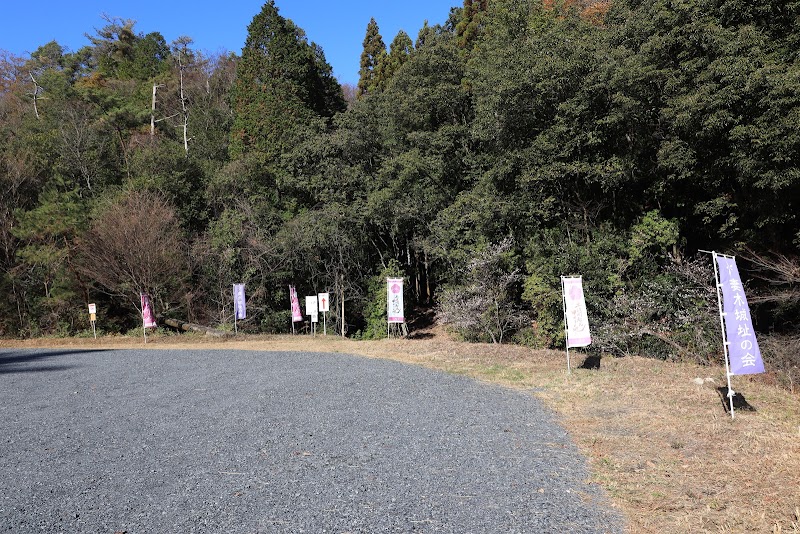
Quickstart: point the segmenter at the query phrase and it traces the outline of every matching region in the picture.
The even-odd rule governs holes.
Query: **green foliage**
[[[269,0],[248,26],[248,36],[236,69],[236,78],[230,93],[231,108],[234,114],[230,140],[230,155],[236,157],[249,153],[255,153],[265,164],[274,165],[280,156],[295,146],[306,132],[306,128],[319,116],[328,117],[345,108],[340,85],[333,80],[331,67],[327,64],[320,48],[307,42],[304,32],[288,19],[280,16],[273,0]]]
[[[631,235],[628,253],[631,262],[635,262],[641,259],[647,254],[660,254],[662,257],[678,244],[679,238],[678,222],[664,219],[656,209],[645,214],[639,223],[631,227]]]
[[[523,299],[529,303],[533,316],[533,335],[543,346],[556,347],[562,343],[564,334],[562,292],[560,281],[561,276],[581,275],[591,325],[602,322],[609,312],[609,304],[615,295],[625,287],[625,236],[607,224],[591,231],[585,240],[576,241],[572,230],[567,227],[548,229],[530,240],[525,252],[528,276],[524,284]]]
[[[459,48],[470,49],[477,38],[482,25],[482,22],[488,10],[488,0],[464,0],[463,8],[461,12],[461,17],[456,27]]]
[[[704,282],[686,257],[701,248],[737,252],[744,245],[794,258],[800,242],[800,168],[800,82],[800,2],[618,0],[608,12],[573,9],[576,3],[527,0],[465,0],[442,25],[422,26],[415,43],[400,31],[387,50],[374,19],[366,26],[357,99],[346,112],[341,89],[321,49],[269,0],[252,20],[242,55],[205,56],[180,37],[171,49],[157,31],[143,36],[129,20],[109,18],[85,48],[71,54],[56,42],[45,43],[28,58],[0,57],[0,288],[9,298],[0,307],[2,332],[57,333],[86,330],[81,310],[89,296],[103,303],[111,330],[130,325],[132,281],[111,284],[105,272],[89,275],[80,259],[96,256],[139,263],[145,259],[132,252],[134,236],[118,237],[143,221],[129,209],[109,239],[91,250],[84,244],[102,230],[101,216],[134,194],[156,195],[168,208],[144,235],[157,236],[149,246],[170,260],[157,285],[160,310],[168,306],[196,321],[230,322],[230,284],[246,281],[253,312],[252,331],[288,331],[286,284],[297,285],[301,294],[327,290],[345,299],[347,317],[331,316],[336,323],[363,326],[366,336],[385,336],[384,268],[407,279],[408,302],[431,305],[498,299],[522,321],[494,331],[488,305],[471,309],[484,324],[461,329],[470,340],[515,339],[538,347],[559,346],[563,335],[560,275],[582,274],[591,321],[601,348],[621,354],[644,352],[660,357],[708,358]],[[796,302],[758,308],[759,328],[792,331]],[[495,270],[468,267],[506,238],[518,255],[497,260]],[[498,283],[477,292],[487,279]]]
[[[402,268],[399,262],[395,260],[391,260],[380,272],[377,276],[374,276],[368,280],[366,300],[364,307],[364,316],[366,323],[362,336],[363,339],[377,339],[384,338],[387,334],[387,278],[399,278],[403,277],[403,273]]]

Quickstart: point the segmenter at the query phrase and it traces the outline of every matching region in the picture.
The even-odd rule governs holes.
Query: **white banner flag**
[[[582,277],[565,277],[561,276],[562,281],[563,295],[565,303],[565,311],[567,330],[567,347],[583,347],[591,344],[591,338],[589,328],[588,318],[582,286]]]

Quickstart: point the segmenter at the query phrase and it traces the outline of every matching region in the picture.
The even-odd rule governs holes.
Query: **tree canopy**
[[[387,48],[373,17],[365,29],[356,100],[348,106],[322,50],[270,0],[253,17],[241,55],[203,53],[186,37],[168,45],[160,33],[138,34],[133,21],[109,18],[85,48],[71,53],[56,42],[45,43],[27,58],[0,53],[0,284],[10,298],[0,305],[2,332],[20,335],[78,331],[86,326],[82,305],[97,299],[107,311],[110,330],[137,325],[131,291],[153,291],[162,313],[182,313],[197,321],[222,324],[231,319],[230,286],[245,281],[254,314],[240,327],[254,331],[285,331],[289,325],[287,285],[312,294],[326,290],[347,301],[345,318],[333,313],[333,325],[366,335],[382,331],[376,309],[376,278],[387,272],[407,278],[409,306],[434,307],[468,339],[516,341],[544,347],[562,343],[559,275],[583,273],[589,309],[603,349],[617,353],[644,352],[665,357],[673,350],[708,355],[705,293],[697,288],[711,272],[694,256],[702,249],[795,260],[800,246],[800,134],[799,2],[613,1],[465,0],[441,26],[422,23],[416,41],[401,30]],[[124,262],[125,249],[104,224],[108,219],[137,221],[164,248],[124,241],[125,246],[157,247],[165,260],[157,282],[137,282],[91,268]],[[797,300],[766,301],[754,312],[759,330],[792,330]],[[466,299],[473,306],[497,306],[462,318],[452,308]],[[130,262],[144,261],[131,251]]]

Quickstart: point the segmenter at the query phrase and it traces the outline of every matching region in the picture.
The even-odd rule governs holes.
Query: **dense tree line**
[[[132,328],[138,291],[153,293],[158,310],[216,324],[231,321],[230,285],[244,280],[254,312],[246,326],[255,331],[287,331],[289,324],[287,284],[297,285],[300,293],[327,290],[346,299],[345,321],[352,332],[381,332],[373,309],[386,273],[407,277],[411,304],[435,307],[469,340],[513,339],[539,346],[556,346],[562,338],[559,274],[583,274],[600,347],[614,352],[687,353],[703,358],[712,353],[707,316],[710,258],[694,259],[704,249],[792,259],[800,247],[800,134],[799,2],[722,0],[581,2],[466,0],[443,25],[423,26],[415,40],[402,31],[386,46],[375,19],[367,25],[356,97],[347,103],[323,52],[269,0],[251,22],[242,55],[205,56],[185,37],[168,44],[159,33],[137,34],[131,21],[110,19],[83,49],[71,53],[52,41],[25,58],[1,57],[0,144],[2,287],[7,296],[0,314],[5,334],[73,333],[86,328],[85,302],[101,302],[106,328]],[[132,252],[129,263],[142,263],[152,248],[165,272],[109,276],[115,231]],[[791,330],[797,299],[766,299],[756,314],[761,329]],[[447,302],[478,316],[487,313],[484,287],[503,316],[460,322]],[[151,245],[125,237],[125,219],[151,233]]]

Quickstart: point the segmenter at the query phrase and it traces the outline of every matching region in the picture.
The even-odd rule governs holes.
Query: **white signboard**
[[[306,315],[310,315],[312,323],[318,322],[318,305],[317,296],[306,296]]]
[[[329,312],[329,306],[330,302],[329,293],[319,293],[318,296],[319,312]]]
[[[90,303],[92,304],[88,304],[89,313],[92,314],[96,314],[96,304],[94,303]]]

